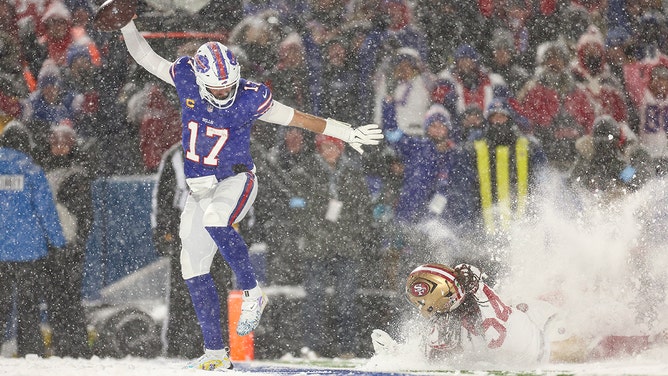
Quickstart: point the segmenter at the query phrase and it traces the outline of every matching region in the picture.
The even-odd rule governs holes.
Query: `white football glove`
[[[396,352],[398,344],[389,334],[382,330],[378,329],[374,329],[371,335],[373,344],[374,350],[377,355],[383,355],[392,354]]]
[[[361,145],[378,145],[383,138],[383,132],[377,124],[370,124],[354,128],[349,124],[330,118],[326,118],[326,126],[322,134],[340,139],[347,143],[353,148],[361,154],[365,153]]]

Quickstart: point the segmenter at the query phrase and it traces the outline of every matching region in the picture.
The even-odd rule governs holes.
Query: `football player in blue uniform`
[[[185,152],[185,175],[191,192],[181,216],[180,235],[182,241],[181,260],[183,277],[188,287],[204,339],[205,353],[189,367],[209,370],[233,368],[221,336],[219,298],[209,271],[213,256],[218,249],[235,274],[238,288],[244,290],[241,316],[236,330],[239,335],[247,335],[256,328],[268,299],[256,281],[245,242],[232,226],[243,219],[256,198],[258,183],[250,150],[251,127],[256,119],[282,125],[294,126],[341,139],[359,152],[363,152],[362,145],[377,145],[383,137],[381,129],[375,123],[354,128],[347,124],[330,118],[326,119],[298,111],[273,99],[271,91],[266,85],[240,78],[240,66],[232,52],[220,42],[209,42],[201,46],[194,56],[183,56],[171,62],[156,54],[137,29],[132,20],[121,29],[127,48],[134,59],[149,72],[176,88],[182,109],[182,145]]]

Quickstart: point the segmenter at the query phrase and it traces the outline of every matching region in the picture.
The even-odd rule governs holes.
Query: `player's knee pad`
[[[209,273],[213,258],[217,251],[217,247],[211,238],[207,235],[206,239],[197,246],[184,246],[180,255],[180,261],[182,278],[187,279]]]
[[[206,268],[206,263],[194,264],[189,257],[184,257],[184,254],[182,252],[181,259],[181,274],[183,279],[185,280],[209,273],[210,271],[210,266]]]

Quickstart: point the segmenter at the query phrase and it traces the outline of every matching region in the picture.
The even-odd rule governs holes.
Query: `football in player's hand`
[[[137,0],[106,0],[97,10],[94,17],[94,24],[100,31],[113,31],[118,30],[132,20],[135,14],[137,6]]]

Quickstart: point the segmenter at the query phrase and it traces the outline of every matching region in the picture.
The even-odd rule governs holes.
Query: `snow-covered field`
[[[668,348],[660,348],[629,358],[579,364],[553,364],[530,368],[499,368],[492,364],[470,364],[465,367],[455,368],[446,364],[434,365],[415,364],[411,360],[398,357],[390,359],[317,360],[313,361],[291,360],[238,362],[234,371],[225,372],[232,375],[252,374],[257,375],[444,375],[453,374],[482,375],[653,375],[668,375]],[[123,359],[105,359],[95,358],[87,360],[64,358],[41,358],[29,356],[21,359],[7,358],[0,358],[0,375],[23,376],[61,376],[84,375],[123,376],[166,376],[203,375],[209,372],[183,368],[185,360],[160,358],[152,359],[127,358]]]

